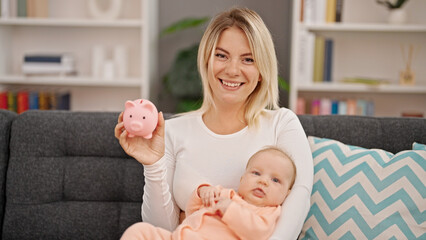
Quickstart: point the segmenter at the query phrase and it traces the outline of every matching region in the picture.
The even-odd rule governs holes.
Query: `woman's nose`
[[[231,62],[230,60],[226,66],[226,73],[230,76],[238,76],[240,72],[239,63],[237,59],[232,59]]]

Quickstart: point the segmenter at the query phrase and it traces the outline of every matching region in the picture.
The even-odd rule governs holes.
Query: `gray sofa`
[[[118,113],[96,113],[56,111],[28,111],[19,115],[0,109],[0,178],[1,186],[0,213],[1,235],[3,239],[119,239],[124,230],[134,222],[141,221],[140,210],[144,182],[142,166],[125,154],[114,137],[113,131],[117,120]],[[305,115],[299,116],[307,135],[331,138],[350,144],[368,148],[380,148],[395,153],[405,149],[411,149],[412,141],[426,143],[426,119],[404,118],[383,118],[352,116],[316,116]]]

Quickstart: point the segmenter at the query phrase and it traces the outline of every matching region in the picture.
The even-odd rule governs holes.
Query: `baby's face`
[[[242,198],[248,202],[257,206],[263,207],[266,206],[277,206],[283,203],[290,190],[291,184],[295,169],[293,167],[291,160],[275,150],[267,150],[256,154],[250,161],[243,176],[241,178],[240,185],[238,191]]]

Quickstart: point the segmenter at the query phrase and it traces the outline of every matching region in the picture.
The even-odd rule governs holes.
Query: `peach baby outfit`
[[[247,240],[251,239],[255,240],[268,239],[272,234],[275,228],[276,222],[281,212],[281,206],[273,207],[258,207],[248,203],[241,198],[234,190],[221,188],[220,196],[229,197],[232,201],[222,217],[216,210],[210,207],[204,207],[200,198],[197,193],[198,187],[193,193],[186,209],[186,214],[187,218],[179,225],[175,231],[171,232],[161,228],[155,227],[150,224],[141,222],[133,225],[125,231],[121,239],[123,240],[136,239],[192,240],[207,239],[243,239]]]

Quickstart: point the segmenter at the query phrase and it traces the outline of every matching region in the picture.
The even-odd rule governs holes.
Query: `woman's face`
[[[249,44],[248,40],[244,32],[239,28],[234,26],[223,31],[220,36],[216,47],[211,65],[213,70],[209,72],[209,84],[212,90],[214,100],[217,105],[224,104],[225,106],[234,105],[244,105],[248,97],[254,90],[260,80],[260,74],[254,60]]]

